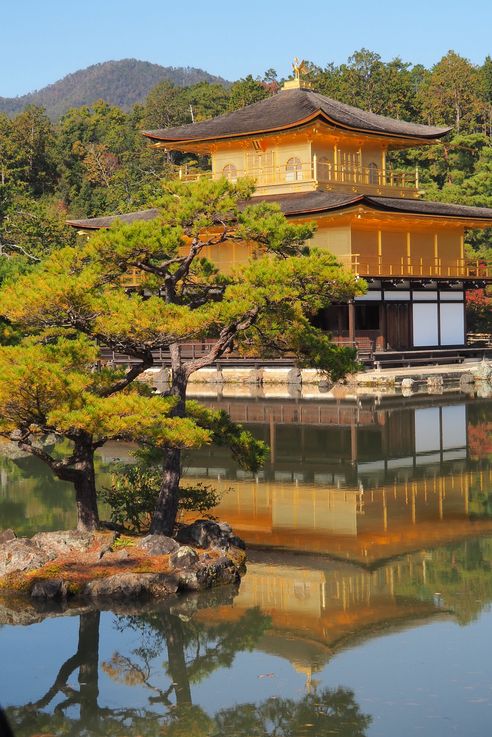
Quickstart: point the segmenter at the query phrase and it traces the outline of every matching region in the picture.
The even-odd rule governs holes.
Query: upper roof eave
[[[144,136],[161,143],[189,145],[234,138],[241,138],[296,128],[319,118],[332,127],[362,133],[373,136],[396,138],[422,142],[435,140],[447,134],[452,129],[435,127],[393,119],[347,105],[306,89],[283,91],[278,94],[229,113],[201,122],[164,129],[142,131]]]
[[[158,144],[167,144],[172,147],[207,144],[220,141],[227,141],[283,132],[299,128],[319,120],[336,129],[359,133],[376,138],[390,138],[413,143],[417,142],[422,143],[433,142],[448,134],[453,128],[444,128],[434,133],[424,136],[401,133],[370,130],[359,127],[345,125],[327,116],[321,109],[307,117],[281,126],[234,133],[222,134],[199,138],[171,138],[161,135],[166,131],[142,131],[143,136]]]

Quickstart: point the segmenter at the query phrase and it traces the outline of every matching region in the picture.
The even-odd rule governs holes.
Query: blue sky
[[[323,66],[330,61],[341,63],[355,50],[365,47],[377,52],[386,61],[398,55],[405,60],[430,66],[451,48],[479,64],[487,54],[492,54],[492,0],[405,0],[354,0],[347,2],[328,0],[293,1],[289,0],[172,0],[155,0],[145,3],[132,0],[0,0],[0,96],[12,96],[43,87],[71,72],[101,61],[132,57],[169,66],[196,66],[229,79],[236,79],[250,73],[256,76],[273,66],[282,76],[290,72],[290,62],[295,55]]]

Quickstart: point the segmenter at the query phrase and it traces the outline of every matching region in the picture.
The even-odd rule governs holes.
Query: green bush
[[[150,525],[152,515],[155,509],[160,490],[162,478],[162,471],[160,467],[150,466],[142,462],[134,464],[120,464],[113,473],[110,487],[104,487],[99,493],[100,500],[109,506],[111,519],[113,523],[132,531],[141,532],[147,531]],[[193,486],[184,486],[180,488],[179,511],[195,511],[204,516],[211,517],[210,511],[219,504],[222,495],[210,486],[200,483]]]

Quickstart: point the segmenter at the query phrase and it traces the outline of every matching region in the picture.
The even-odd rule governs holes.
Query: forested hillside
[[[137,103],[143,103],[150,90],[160,81],[166,80],[180,88],[202,82],[211,82],[226,83],[223,79],[214,76],[201,69],[186,67],[166,67],[134,59],[117,60],[97,64],[68,75],[62,79],[40,90],[13,98],[0,97],[0,111],[10,114],[18,113],[28,105],[37,105],[43,107],[51,120],[58,120],[69,108],[92,104],[100,98],[127,111]]]
[[[152,149],[140,131],[146,128],[164,127],[203,119],[235,109],[278,92],[280,82],[274,70],[269,69],[261,80],[249,76],[230,85],[204,82],[183,87],[163,79],[153,87],[143,101],[127,110],[106,100],[70,109],[55,123],[41,106],[29,105],[12,118],[0,113],[0,237],[3,249],[24,249],[39,255],[70,236],[62,225],[66,216],[81,217],[124,212],[148,206],[159,191],[161,178],[176,176],[176,166],[184,160],[200,166],[208,163],[176,154],[167,156]],[[338,66],[330,64],[323,68],[309,64],[309,76],[317,91],[356,106],[394,117],[437,125],[452,125],[454,130],[440,144],[393,155],[392,165],[399,170],[419,166],[422,195],[426,198],[492,207],[492,60],[489,56],[478,67],[451,51],[430,69],[396,59],[384,63],[377,54],[363,49]],[[490,253],[490,232],[468,237],[469,245],[488,257]]]

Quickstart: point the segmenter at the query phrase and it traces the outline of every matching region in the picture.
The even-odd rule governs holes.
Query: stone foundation
[[[189,383],[189,396],[200,397],[219,397],[272,398],[287,399],[291,398],[330,399],[375,392],[380,393],[402,393],[406,395],[415,392],[442,394],[449,387],[460,388],[464,391],[476,391],[485,396],[489,396],[492,390],[492,362],[484,360],[479,362],[465,362],[459,365],[427,366],[419,368],[390,368],[370,370],[347,377],[344,382],[333,385],[317,369],[302,369],[282,367],[201,369],[193,374]]]

